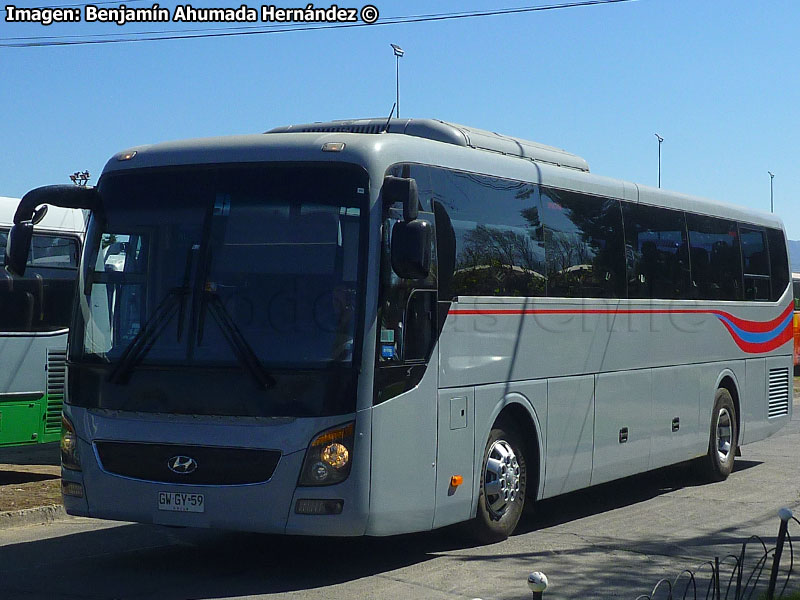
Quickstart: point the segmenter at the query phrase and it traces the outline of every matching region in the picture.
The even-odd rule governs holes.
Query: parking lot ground
[[[683,570],[737,551],[750,535],[760,535],[768,545],[774,545],[778,529],[777,509],[785,506],[800,514],[800,403],[795,399],[793,421],[773,437],[744,447],[735,471],[725,483],[701,484],[684,466],[664,469],[538,503],[529,508],[518,531],[506,542],[485,546],[472,546],[444,531],[383,538],[332,539],[287,537],[205,530],[177,529],[69,518],[44,526],[21,527],[0,531],[0,598],[90,600],[105,598],[154,600],[251,598],[332,599],[463,599],[506,600],[531,598],[524,579],[531,570],[545,571],[551,581],[545,599],[635,598],[650,591],[661,577],[673,579]],[[790,533],[800,539],[800,526],[791,526]],[[791,582],[800,588],[800,574],[795,573]],[[748,564],[755,564],[755,555],[748,557]]]
[[[0,513],[61,504],[59,453],[58,443],[49,443],[28,446],[0,448]]]

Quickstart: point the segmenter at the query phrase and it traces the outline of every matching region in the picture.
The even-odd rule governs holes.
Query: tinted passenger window
[[[686,233],[684,214],[678,211],[642,205],[623,203],[623,211],[625,228],[628,292],[629,298],[649,298],[676,299],[689,297],[689,252]]]
[[[692,282],[692,297],[700,299],[721,300],[741,300],[743,296],[742,287],[742,269],[738,230],[736,222],[692,214],[686,214],[689,235]]]
[[[770,274],[769,261],[764,231],[740,226],[744,276],[744,291],[746,300],[769,300],[771,296]]]
[[[767,229],[768,244],[771,268],[771,301],[778,301],[788,285],[790,274],[786,243],[784,235],[782,230],[774,229]]]
[[[455,171],[431,168],[431,185],[434,192],[434,209],[437,214],[437,226],[442,225],[449,218],[455,240],[454,268],[448,297],[441,295],[443,301],[455,296],[544,296],[546,291],[545,268],[545,253],[539,211],[538,189],[532,184]],[[445,242],[444,229],[438,239],[439,243]]]
[[[542,188],[541,195],[547,262],[548,296],[560,297],[615,298],[625,297],[625,278],[624,245],[621,211],[619,201],[588,196],[574,192]]]

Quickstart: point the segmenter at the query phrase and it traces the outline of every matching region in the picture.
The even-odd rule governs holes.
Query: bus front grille
[[[768,417],[771,418],[786,415],[789,413],[790,389],[789,368],[769,369],[769,388],[768,411]]]
[[[163,483],[202,485],[240,485],[266,482],[272,477],[281,455],[281,451],[245,448],[107,441],[96,441],[95,445],[102,469],[109,473],[134,479]]]
[[[45,433],[59,432],[61,428],[61,414],[64,397],[66,364],[66,351],[62,349],[47,348],[47,381],[46,385],[47,393],[47,402],[45,416]]]

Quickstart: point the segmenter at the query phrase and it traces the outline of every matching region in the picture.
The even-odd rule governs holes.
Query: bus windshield
[[[125,372],[149,365],[206,366],[244,365],[263,385],[271,381],[268,369],[312,369],[352,365],[359,310],[360,252],[367,185],[367,172],[348,165],[277,165],[203,167],[125,172],[104,177],[100,190],[104,209],[93,216],[89,227],[81,299],[71,350],[72,361],[124,365]]]

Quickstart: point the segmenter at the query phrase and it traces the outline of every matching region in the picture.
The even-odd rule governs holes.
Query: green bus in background
[[[84,216],[81,210],[59,208],[53,206],[42,216],[32,240],[25,277],[12,276],[6,269],[0,269],[0,447],[58,441],[61,429],[61,408],[64,395],[66,348],[68,324],[71,319],[77,269],[85,228]],[[0,244],[4,250],[19,200],[0,196]]]

